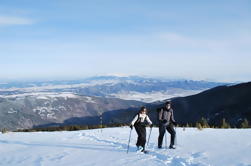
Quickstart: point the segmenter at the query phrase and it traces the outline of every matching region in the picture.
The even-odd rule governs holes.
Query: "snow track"
[[[163,164],[161,165],[186,166],[202,166],[206,164],[194,162],[194,158],[201,156],[201,153],[197,153],[193,155],[192,155],[188,158],[183,158],[179,156],[174,157],[167,153],[173,153],[171,152],[175,150],[163,149],[158,149],[155,147],[155,143],[151,143],[148,147],[149,153],[147,154],[137,153],[135,154],[136,149],[134,145],[130,145],[134,147],[129,148],[131,149],[129,153],[133,153],[133,155],[148,155],[136,161],[134,161],[136,166],[137,165],[136,163],[140,164],[143,161],[154,160],[158,163]],[[99,134],[92,134],[94,133],[88,134],[82,134],[87,137],[85,138],[90,138],[88,139],[97,143],[101,143],[109,145],[118,151],[120,151],[125,152],[127,148],[127,140],[123,139],[119,139],[118,137],[114,137],[108,136],[105,140],[104,134],[102,134],[101,130]],[[133,142],[137,142],[135,138]],[[99,135],[100,133],[101,135],[101,139]],[[136,135],[133,136],[136,137]]]
[[[136,166],[140,165],[149,166],[160,166],[164,165],[173,166],[221,166],[225,165],[229,166],[233,165],[240,166],[251,166],[251,158],[250,160],[251,151],[250,147],[251,143],[249,139],[251,135],[250,129],[245,130],[229,129],[222,130],[218,129],[207,129],[200,131],[196,129],[187,129],[177,128],[177,134],[179,139],[177,149],[157,149],[157,145],[158,129],[154,127],[147,151],[149,149],[149,154],[137,153],[135,145],[137,135],[133,129],[131,140],[130,149],[128,154],[126,153],[129,134],[130,130],[127,126],[123,128],[113,128],[68,132],[45,132],[23,133],[14,133],[0,134],[0,165],[14,166],[20,165],[25,166],[29,165],[42,166],[66,165],[93,166]],[[168,140],[169,143],[169,135]]]

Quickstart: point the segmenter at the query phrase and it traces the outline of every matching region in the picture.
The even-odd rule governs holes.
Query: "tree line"
[[[128,124],[124,123],[115,123],[111,124],[107,124],[91,125],[78,125],[60,126],[47,127],[39,128],[23,129],[19,129],[13,132],[31,132],[46,131],[50,132],[51,131],[72,131],[81,130],[96,129],[112,127],[117,127],[128,126]],[[209,124],[206,118],[203,117],[195,123],[179,124],[178,127],[195,127],[201,130],[204,128],[251,128],[251,126],[248,120],[246,119],[243,120],[239,127],[233,126],[230,125],[225,118],[223,118],[220,125],[209,125]],[[8,129],[4,128],[0,130],[3,133],[7,133],[8,131]],[[155,125],[156,128],[159,125]]]

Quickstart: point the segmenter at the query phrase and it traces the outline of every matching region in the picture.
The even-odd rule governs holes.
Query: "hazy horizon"
[[[197,79],[181,77],[171,77],[159,76],[141,75],[130,75],[108,74],[105,74],[101,75],[92,75],[80,77],[58,77],[48,78],[34,77],[26,78],[2,79],[0,77],[0,84],[4,84],[14,82],[47,82],[54,81],[79,81],[92,78],[99,77],[139,77],[147,79],[147,78],[152,79],[170,81],[180,81],[184,80],[197,81],[216,82],[223,83],[238,83],[251,82],[249,81],[232,81],[222,80],[204,79]]]

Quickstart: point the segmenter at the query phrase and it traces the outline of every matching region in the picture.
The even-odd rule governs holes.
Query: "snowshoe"
[[[169,149],[176,149],[175,145],[171,145],[170,144]]]
[[[143,152],[144,150],[145,149],[141,146],[138,146],[137,148],[137,152]]]

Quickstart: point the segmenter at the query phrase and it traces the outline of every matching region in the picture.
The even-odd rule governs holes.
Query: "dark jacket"
[[[162,108],[159,112],[158,115],[158,119],[161,124],[168,125],[171,123],[169,122],[173,122],[175,123],[174,117],[173,110],[172,108],[168,110],[166,108]]]

